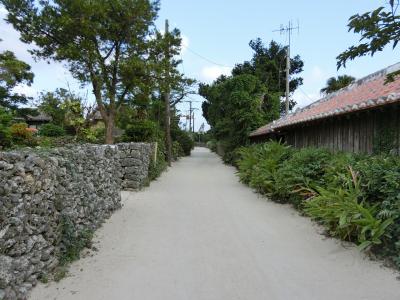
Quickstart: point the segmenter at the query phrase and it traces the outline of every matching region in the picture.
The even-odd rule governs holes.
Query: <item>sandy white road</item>
[[[69,276],[60,282],[36,286],[30,299],[141,300],[231,300],[235,299],[256,300],[312,300],[347,299],[400,300],[400,281],[396,280],[396,274],[365,258],[353,247],[345,247],[333,239],[326,239],[318,233],[318,228],[307,219],[300,216],[290,207],[276,204],[258,196],[245,186],[239,183],[233,168],[223,165],[218,157],[205,149],[197,148],[191,156],[178,162],[149,188],[137,193],[123,193],[124,207],[114,215],[97,233],[96,240],[99,251],[73,264]]]

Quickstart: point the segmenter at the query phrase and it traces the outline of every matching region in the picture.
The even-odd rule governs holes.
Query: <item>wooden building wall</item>
[[[288,144],[298,148],[309,147],[314,147],[327,148],[333,151],[341,151],[372,154],[374,150],[374,145],[380,140],[387,139],[389,135],[393,144],[393,148],[399,155],[400,151],[400,107],[392,105],[383,109],[377,109],[330,118],[323,121],[314,122],[294,127],[288,128],[279,133],[279,137],[284,139]]]

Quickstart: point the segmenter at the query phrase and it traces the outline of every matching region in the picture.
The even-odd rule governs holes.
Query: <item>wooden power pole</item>
[[[167,62],[166,66],[165,81],[164,102],[165,100],[165,133],[167,156],[167,160],[168,166],[171,166],[172,160],[172,143],[170,126],[171,124],[170,99],[170,85],[169,87],[170,82],[169,78],[170,66],[170,46],[168,42],[169,26],[168,19],[165,22],[165,38],[167,42],[165,48],[165,58]]]

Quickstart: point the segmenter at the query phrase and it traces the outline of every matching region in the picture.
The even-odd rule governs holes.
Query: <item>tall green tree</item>
[[[31,67],[26,63],[17,59],[14,53],[10,51],[5,51],[0,54],[0,106],[14,109],[17,108],[18,104],[23,104],[27,103],[28,99],[25,94],[18,93],[14,91],[14,88],[19,85],[24,84],[30,86],[33,81],[34,75],[31,71]]]
[[[170,111],[174,109],[175,105],[181,101],[187,94],[191,93],[191,87],[195,82],[193,79],[187,78],[179,71],[178,66],[183,62],[177,58],[180,54],[182,41],[180,31],[176,28],[170,31],[168,21],[166,21],[164,34],[159,31],[156,31],[150,53],[150,59],[153,64],[154,75],[156,79],[156,89],[160,98],[164,101],[164,124],[168,164],[171,165],[172,157],[171,119],[171,115],[175,113]]]
[[[66,63],[73,76],[83,84],[91,84],[99,111],[106,125],[106,143],[113,143],[113,131],[117,115],[122,105],[131,100],[142,90],[142,79],[150,75],[150,71],[147,66],[147,59],[149,51],[149,38],[158,12],[159,4],[158,0],[96,0],[63,0],[45,1],[23,0],[0,0],[8,12],[6,20],[10,23],[20,32],[22,41],[26,43],[35,43],[37,47],[30,51],[36,58],[59,61]]]
[[[337,63],[338,69],[341,67],[345,67],[347,62],[356,58],[368,55],[372,56],[377,52],[381,51],[388,45],[392,45],[393,49],[396,47],[400,39],[400,15],[398,14],[399,0],[389,0],[387,5],[379,7],[372,11],[361,14],[357,14],[350,17],[348,25],[348,30],[361,35],[361,37],[358,45],[352,46],[340,54],[337,58]],[[388,75],[388,79],[393,80],[396,75],[400,74],[400,71]]]
[[[256,76],[247,74],[230,77],[221,77],[211,85],[200,84],[199,94],[208,100],[203,103],[203,109],[204,115],[207,121],[211,126],[213,135],[217,140],[224,142],[227,154],[225,158],[228,162],[232,159],[231,154],[233,150],[240,146],[246,145],[249,141],[248,136],[251,131],[257,128],[266,122],[266,117],[262,108],[265,89],[263,85]],[[277,101],[279,106],[279,97]]]
[[[323,88],[319,91],[324,94],[328,94],[339,90],[355,82],[355,78],[351,76],[347,75],[341,75],[336,78],[334,77],[329,78],[326,83],[326,87]]]
[[[269,45],[265,45],[262,40],[259,38],[254,40],[250,41],[249,45],[254,52],[252,59],[241,64],[237,64],[232,71],[233,76],[245,74],[250,74],[256,76],[261,82],[265,86],[267,94],[278,94],[284,97],[286,89],[285,85],[286,79],[286,47],[281,45],[274,41],[271,41]],[[297,55],[291,59],[291,65],[290,72],[291,78],[289,84],[290,93],[293,93],[299,86],[303,84],[303,79],[295,76],[303,71],[304,64],[299,55]],[[296,103],[292,98],[289,106],[291,110],[296,104]],[[281,112],[285,112],[285,105],[283,100],[280,107]]]

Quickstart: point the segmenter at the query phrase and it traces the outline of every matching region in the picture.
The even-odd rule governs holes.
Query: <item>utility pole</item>
[[[289,32],[289,45],[287,46],[286,65],[286,95],[285,108],[285,112],[287,116],[289,113],[289,100],[290,84],[289,86],[290,80],[290,36],[291,34]]]
[[[194,111],[199,109],[197,108],[193,108],[192,111],[193,111],[193,115],[192,119],[193,123],[192,130],[193,134],[195,131],[195,115]]]
[[[192,132],[192,101],[189,101],[190,106],[189,111],[189,132]]]
[[[169,29],[169,24],[167,19],[165,22],[165,34],[164,38],[165,38],[167,42],[165,48],[165,57],[167,64],[166,63],[165,84],[164,98],[165,102],[165,127],[167,154],[167,158],[168,166],[171,166],[172,158],[172,144],[170,128],[171,121],[170,110],[170,88],[169,84],[170,80],[169,81],[170,63],[170,55],[168,39]]]
[[[200,101],[192,100],[188,100],[186,101],[181,101],[184,102],[189,103],[190,108],[189,109],[189,132],[194,132],[194,121],[193,124],[193,128],[192,125],[192,120],[193,120],[192,116],[192,112],[196,109],[198,108],[192,108],[192,103],[195,102],[202,102]]]
[[[193,124],[192,131],[194,134],[195,130],[195,113],[193,110]]]
[[[281,26],[279,30],[275,30],[274,32],[278,32],[279,31],[281,35],[284,34],[288,34],[288,43],[286,51],[286,90],[285,97],[286,95],[285,108],[285,112],[287,116],[289,113],[289,104],[290,98],[289,100],[290,88],[290,65],[291,63],[290,58],[291,38],[292,33],[295,29],[299,30],[299,25],[296,26],[298,27],[293,27],[292,22],[293,21],[289,21],[288,25],[286,27],[282,25]]]

